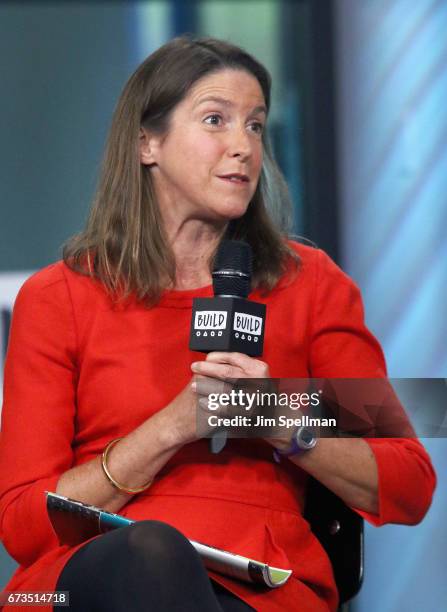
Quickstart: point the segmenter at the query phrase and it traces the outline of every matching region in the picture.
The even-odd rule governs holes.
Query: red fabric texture
[[[31,276],[20,290],[14,309],[5,373],[0,456],[0,530],[5,547],[20,565],[5,590],[54,590],[60,572],[77,547],[59,546],[46,513],[44,490],[54,491],[61,473],[98,455],[112,438],[124,436],[170,402],[190,378],[190,363],[205,356],[188,350],[192,298],[212,296],[212,288],[166,292],[158,306],[149,310],[134,300],[126,305],[113,304],[99,283],[71,271],[60,261]],[[260,440],[230,440],[222,454],[210,455],[206,439],[184,446],[163,468],[148,491],[132,498],[119,512],[131,518],[164,520],[181,530],[187,537],[282,567],[293,568],[293,577],[280,589],[266,590],[213,574],[215,578],[259,611],[293,610],[323,612],[336,610],[338,597],[329,561],[302,515],[306,478],[304,471],[284,460],[279,466],[272,461],[272,447]],[[272,377],[384,377],[386,373],[382,349],[365,326],[361,296],[355,284],[320,250],[291,243],[303,260],[296,278],[285,276],[267,297],[255,292],[250,297],[267,304],[264,360],[269,364]],[[412,524],[419,521],[428,509],[436,480],[428,455],[416,439],[369,439],[378,464],[380,508],[378,516],[356,510],[375,526],[390,522]]]

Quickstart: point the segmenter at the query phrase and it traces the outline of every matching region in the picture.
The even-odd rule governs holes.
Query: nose
[[[252,155],[252,144],[249,133],[248,133],[245,125],[243,126],[238,126],[231,130],[231,134],[228,147],[228,153],[230,157],[236,157],[243,161],[247,160]]]

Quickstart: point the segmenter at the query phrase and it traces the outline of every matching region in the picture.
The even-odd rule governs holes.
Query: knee
[[[160,566],[173,564],[178,560],[184,561],[185,557],[198,556],[195,550],[186,537],[178,530],[164,522],[152,520],[144,520],[128,527],[128,541],[129,551],[134,558],[154,560]]]

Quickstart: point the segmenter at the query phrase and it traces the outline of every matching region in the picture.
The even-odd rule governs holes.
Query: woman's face
[[[181,221],[187,217],[212,221],[222,221],[243,216],[255,191],[261,171],[263,150],[262,135],[266,119],[265,102],[261,88],[256,78],[246,71],[235,69],[225,69],[204,77],[195,83],[187,95],[173,111],[168,132],[162,136],[154,136],[144,132],[141,141],[141,163],[150,165],[158,201],[164,217]]]

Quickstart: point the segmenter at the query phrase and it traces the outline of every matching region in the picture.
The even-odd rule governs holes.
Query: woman
[[[243,50],[218,40],[178,38],[159,49],[138,68],[127,84],[116,109],[96,200],[86,230],[67,245],[63,260],[39,272],[26,282],[16,301],[6,367],[2,441],[0,451],[1,529],[5,546],[21,565],[7,590],[69,590],[72,610],[122,610],[336,610],[337,594],[329,562],[302,516],[307,475],[314,476],[374,525],[392,522],[411,524],[421,521],[430,503],[435,477],[428,457],[418,440],[321,439],[310,451],[296,454],[289,440],[230,440],[220,455],[211,455],[206,440],[198,439],[196,428],[197,381],[273,377],[385,377],[385,364],[380,346],[364,326],[361,299],[355,285],[322,251],[285,241],[266,211],[271,202],[285,203],[283,181],[265,142],[265,127],[270,101],[270,77],[264,68]],[[210,267],[215,251],[231,220],[233,236],[250,242],[254,253],[254,299],[267,303],[268,313],[263,361],[236,353],[195,354],[187,350],[192,298],[212,295]],[[144,521],[135,527],[117,530],[76,547],[59,546],[46,514],[44,493],[48,490]],[[292,570],[294,576],[281,588],[268,591],[206,571],[184,536]],[[272,460],[272,445],[290,455],[278,464]]]

